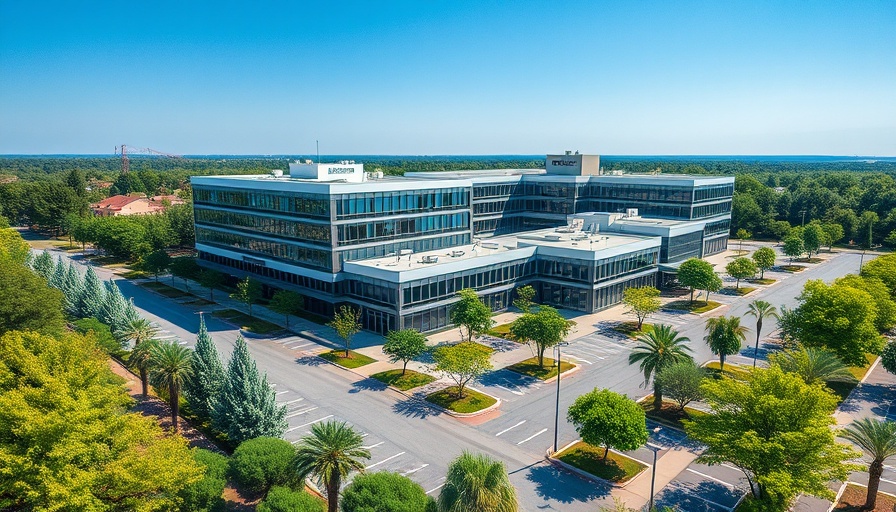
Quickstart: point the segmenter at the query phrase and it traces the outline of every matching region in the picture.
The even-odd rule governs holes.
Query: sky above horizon
[[[565,150],[618,155],[896,155],[896,5],[895,1],[603,2],[576,1],[276,2],[18,2],[0,0],[0,154],[112,153],[121,144],[180,154],[313,154],[318,139],[321,154],[544,154]]]

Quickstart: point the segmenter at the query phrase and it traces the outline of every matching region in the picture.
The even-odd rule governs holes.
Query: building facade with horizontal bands
[[[240,277],[251,276],[266,285],[266,291],[289,288],[303,295],[307,311],[327,317],[342,303],[361,309],[363,328],[382,333],[406,327],[431,332],[450,325],[449,312],[459,290],[472,287],[494,311],[510,306],[515,288],[529,284],[536,289],[538,302],[591,313],[618,303],[626,287],[652,285],[674,273],[676,264],[690,257],[703,257],[723,251],[727,247],[734,177],[601,174],[597,155],[548,155],[546,169],[413,173],[393,178],[364,172],[363,165],[354,162],[290,164],[290,175],[193,177],[196,244],[202,265]]]

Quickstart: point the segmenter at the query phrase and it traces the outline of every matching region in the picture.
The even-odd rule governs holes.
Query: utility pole
[[[808,210],[804,209],[800,211],[801,217],[802,215],[801,227],[804,227],[805,221],[805,215],[807,211]]]

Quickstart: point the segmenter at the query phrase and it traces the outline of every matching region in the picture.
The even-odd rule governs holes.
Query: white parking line
[[[279,395],[289,392],[289,390],[282,390],[284,391],[279,391],[275,393],[275,395]]]
[[[520,445],[536,437],[541,434],[545,433],[548,429],[546,428],[529,437],[517,443],[517,445]]]
[[[365,468],[366,469],[370,469],[384,463],[396,458],[406,453],[407,452],[401,452],[397,454],[396,454],[381,461],[370,465]]]
[[[687,471],[716,482],[721,484],[731,489],[735,489],[737,487],[734,485],[729,483],[701,472],[695,470],[690,468],[686,468]]]
[[[444,483],[426,492],[425,494],[429,495],[431,493],[438,490],[443,487],[444,487],[445,484]]]
[[[333,415],[330,415],[323,417],[308,423],[287,429],[285,432],[286,433],[293,431],[306,426],[314,424],[327,419],[333,417]]]
[[[382,440],[381,442],[368,446],[362,446],[363,449],[367,449],[369,450],[377,447],[385,443]]]
[[[312,342],[310,343],[305,343],[305,344],[292,347],[289,348],[293,349],[297,349],[309,346],[316,344]]]
[[[400,473],[404,476],[407,476],[411,474],[415,473],[427,467],[428,467],[429,464],[423,464],[423,465],[415,469],[402,473]]]
[[[896,485],[896,482],[889,480],[881,478],[880,477],[880,481],[887,483]]]
[[[314,410],[318,409],[320,407],[313,407],[299,411],[294,412],[289,414],[284,417],[287,418],[287,419],[301,415],[305,414]]]
[[[519,396],[523,396],[525,394],[522,392],[516,391],[501,385],[496,385],[496,387],[503,389],[512,393]]]
[[[526,423],[527,420],[523,420],[518,423],[494,435],[497,437],[500,436],[505,433],[512,429],[517,427],[525,423]]]
[[[567,354],[567,356],[577,360],[588,364],[591,365],[594,363],[576,356]]]
[[[270,388],[274,388],[278,385],[275,383],[270,383],[269,386]]]
[[[298,398],[282,403],[278,403],[278,405],[290,405],[297,402],[302,401],[305,399],[303,398]]]

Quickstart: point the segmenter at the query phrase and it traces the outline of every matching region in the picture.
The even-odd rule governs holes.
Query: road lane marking
[[[377,447],[385,443],[382,440],[381,442],[368,446],[362,446],[363,449],[367,449],[369,450]]]
[[[415,469],[402,473],[400,473],[404,476],[407,476],[417,472],[427,467],[428,467],[429,464],[423,464],[423,465]]]
[[[594,363],[576,356],[566,354],[569,355],[567,356],[580,361],[581,361],[590,365],[591,365]]]
[[[310,412],[319,408],[320,407],[310,407],[312,408],[302,410],[300,411],[293,412],[285,416],[286,420],[287,419],[301,415]]]
[[[397,454],[396,454],[381,461],[370,465],[365,468],[369,470],[370,469],[384,463],[396,458],[406,453],[407,452],[401,452]]]
[[[548,429],[546,428],[529,437],[517,443],[517,445],[520,445],[536,437],[541,434],[545,433]]]
[[[706,474],[695,470],[690,468],[685,469],[690,472],[698,475],[721,484],[733,490],[737,487],[732,484]]]
[[[518,423],[494,435],[497,437],[505,433],[510,430],[519,426],[525,423],[526,423],[527,420],[523,420]]]
[[[503,389],[512,393],[519,396],[523,396],[525,394],[522,392],[516,391],[501,385],[496,385],[496,387]]]
[[[309,346],[316,344],[312,342],[310,343],[306,343],[302,345],[300,345],[293,347],[289,347],[292,349],[297,349]]]

